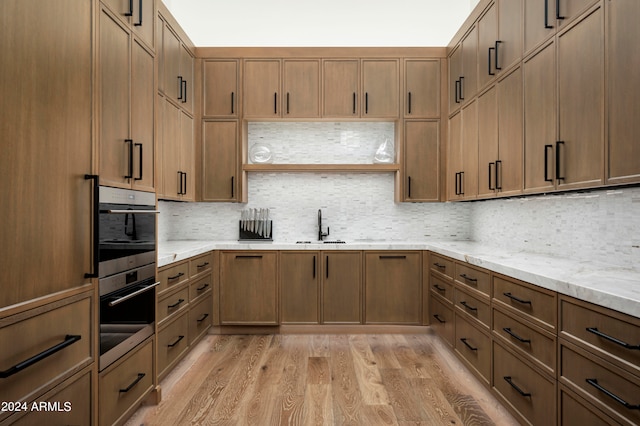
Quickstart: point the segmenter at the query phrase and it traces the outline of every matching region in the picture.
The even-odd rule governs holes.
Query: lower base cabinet
[[[101,373],[99,380],[99,424],[103,426],[123,423],[128,417],[154,388],[153,353],[153,337],[149,339],[131,352],[114,363]]]
[[[362,324],[362,252],[333,251],[331,252],[322,252],[322,324]]]
[[[192,345],[198,342],[206,333],[212,324],[213,314],[213,305],[210,298],[204,298],[194,306],[190,307],[189,314],[189,328],[188,332],[189,338],[189,345]]]
[[[430,301],[431,326],[434,331],[447,343],[451,346],[454,346],[455,327],[453,307],[446,302],[442,301],[432,293]]]
[[[610,418],[600,411],[596,409],[593,405],[576,395],[564,386],[560,385],[558,402],[560,415],[559,422],[562,426],[608,426],[619,425],[619,423]]]
[[[491,350],[491,341],[490,337],[482,332],[459,314],[456,314],[455,327],[455,340],[454,344],[456,353],[460,356],[475,375],[488,386],[491,378],[491,361],[492,357]]]
[[[189,345],[189,312],[185,310],[182,314],[174,318],[160,330],[158,332],[157,363],[158,375],[159,381],[164,377],[187,350]]]

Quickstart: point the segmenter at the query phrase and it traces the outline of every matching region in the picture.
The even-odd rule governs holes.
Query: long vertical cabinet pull
[[[549,25],[548,15],[549,9],[548,0],[544,0],[544,28],[549,29],[555,28],[553,26]]]
[[[184,195],[183,188],[183,177],[182,179],[183,173],[184,172],[178,171],[178,179],[179,181],[178,195]]]
[[[275,92],[274,95],[274,114],[277,114],[278,113],[277,108],[277,92]]]
[[[560,14],[560,0],[556,0],[556,19],[559,20],[563,20],[566,18]]]
[[[143,4],[142,6],[143,0],[139,0],[139,11],[138,22],[134,23],[134,26],[142,26],[143,10]]]
[[[409,175],[407,178],[407,187],[408,185],[407,192],[407,198],[411,198],[411,178]]]
[[[495,47],[491,47],[489,48],[488,49],[488,62],[487,60],[488,66],[488,75],[492,76],[496,74],[492,71],[492,57],[491,52],[496,50]],[[495,52],[494,55],[495,57]]]
[[[461,171],[460,174],[460,190],[459,195],[464,195],[464,171]]]
[[[182,80],[181,88],[182,98],[182,103],[187,103],[187,80],[183,79]]]
[[[410,92],[408,92],[408,114],[411,114],[412,100],[412,93]]]
[[[497,188],[493,187],[492,186],[492,166],[496,166],[494,162],[490,162],[488,166],[488,189],[490,190],[494,190]]]
[[[99,278],[99,198],[99,176],[97,175],[85,174],[84,179],[93,181],[92,196],[92,220],[93,224],[92,247],[92,271],[84,274],[85,278]]]
[[[125,11],[124,16],[133,16],[133,0],[129,0],[129,8],[128,12],[126,12]]]
[[[317,260],[315,255],[313,256],[313,260],[312,269],[313,273],[312,275],[315,280],[316,276],[316,266]]]
[[[235,114],[234,110],[235,108],[235,93],[233,92],[231,92],[231,114]]]
[[[129,157],[128,162],[128,171],[127,175],[124,176],[125,179],[129,179],[133,178],[133,153],[134,147],[133,140],[131,139],[126,139],[124,140],[125,144],[129,144],[128,147],[128,153]]]
[[[499,45],[503,42],[499,40],[498,40],[496,41],[495,42],[495,46],[494,65],[494,69],[497,70],[502,70],[502,69],[499,65]]]
[[[459,98],[461,101],[465,99],[464,96],[464,76],[461,76],[459,80],[460,82],[460,93]]]
[[[326,277],[328,280],[329,276],[329,257],[327,254],[326,259]]]
[[[182,173],[184,180],[184,184],[183,191],[182,195],[187,195],[187,173],[185,172]]]
[[[235,178],[233,175],[231,178],[231,198],[233,199],[235,195],[235,187],[234,189],[235,183]]]
[[[502,189],[502,182],[501,175],[502,165],[502,161],[500,160],[496,160],[495,165],[495,189],[499,191],[503,190]]]
[[[560,149],[560,145],[564,146],[564,141],[557,141],[556,144],[556,156],[555,154],[556,160],[556,179],[559,180],[564,180],[566,176],[561,176],[561,166]]]
[[[549,150],[553,151],[553,146],[551,145],[545,145],[544,156],[544,180],[547,182],[553,182],[553,178],[548,176],[549,171],[548,160],[548,154]]]
[[[143,178],[143,144],[141,143],[135,143],[134,145],[139,148],[139,173],[138,177],[134,178],[134,180],[142,180]]]
[[[368,99],[368,92],[366,92],[365,95],[365,114],[368,114],[368,108],[369,104]]]
[[[353,112],[354,116],[356,114],[357,102],[357,96],[356,92],[353,92]]]
[[[290,95],[288,91],[286,94],[286,114],[290,114],[290,110],[289,106],[290,104],[289,99],[290,101]]]
[[[178,92],[179,94],[177,99],[180,100],[182,100],[183,96],[183,80],[182,76],[178,76]]]
[[[460,102],[459,96],[460,86],[460,80],[456,80],[455,83],[455,103],[459,104]]]

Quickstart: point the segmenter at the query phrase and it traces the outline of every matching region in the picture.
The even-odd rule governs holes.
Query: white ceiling
[[[163,0],[196,46],[395,46],[446,46],[479,0],[324,0],[320,2],[305,0]]]

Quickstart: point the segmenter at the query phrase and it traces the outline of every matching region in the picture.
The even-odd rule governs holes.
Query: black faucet
[[[323,241],[324,237],[328,236],[330,231],[328,226],[327,228],[327,232],[325,234],[322,230],[322,213],[320,208],[318,211],[318,241]]]

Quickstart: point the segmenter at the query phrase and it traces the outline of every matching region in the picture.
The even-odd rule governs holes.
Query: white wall
[[[479,0],[325,0],[321,1],[299,0],[236,0],[232,1],[196,0],[163,0],[196,46],[401,46],[446,46]]]

